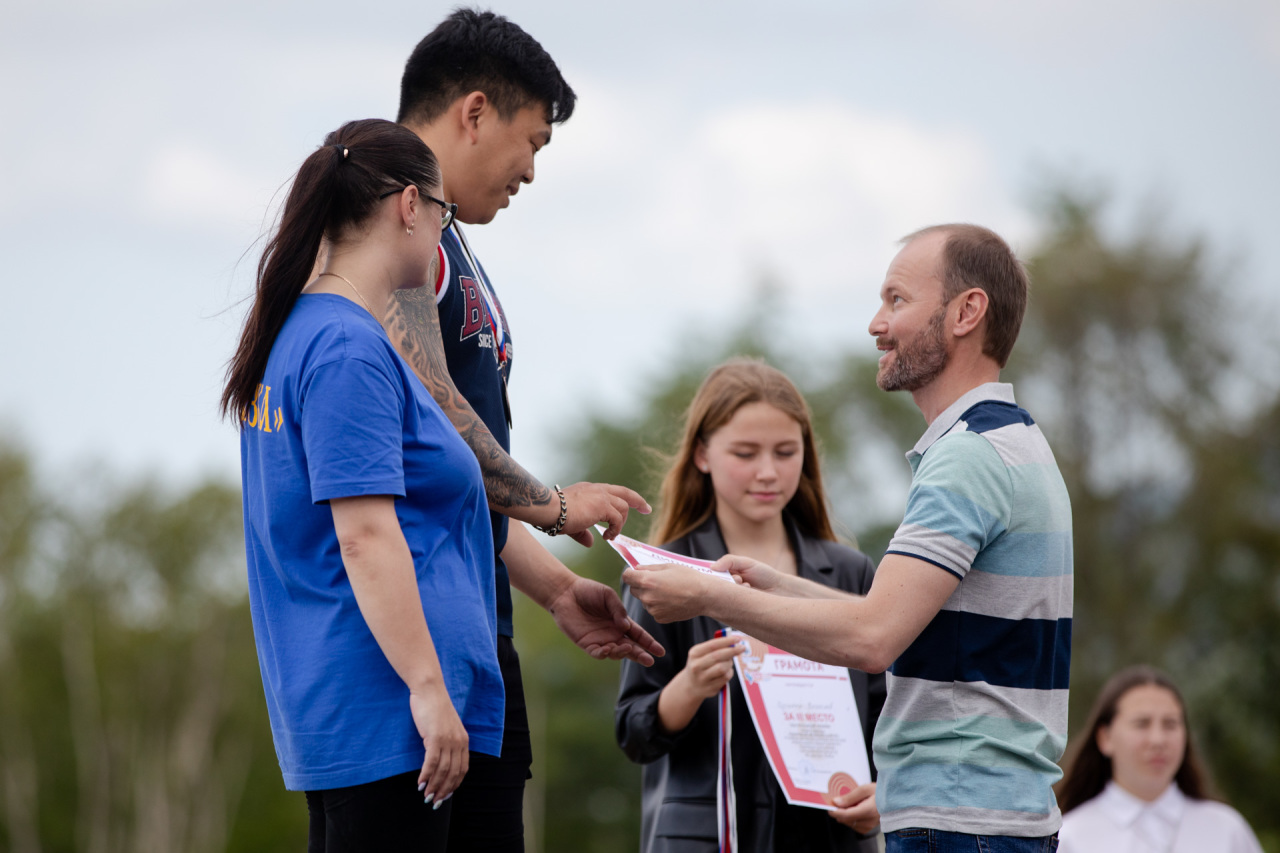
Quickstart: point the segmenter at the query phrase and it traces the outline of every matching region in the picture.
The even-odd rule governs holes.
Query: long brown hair
[[[1166,689],[1175,697],[1182,711],[1186,740],[1183,759],[1173,779],[1183,793],[1191,799],[1213,799],[1209,777],[1199,760],[1192,739],[1186,713],[1186,704],[1178,688],[1166,674],[1150,666],[1138,665],[1120,670],[1106,682],[1096,700],[1085,727],[1067,752],[1065,776],[1055,787],[1061,812],[1065,814],[1101,793],[1113,774],[1111,760],[1100,751],[1097,742],[1098,730],[1105,726],[1110,726],[1116,715],[1119,702],[1125,694],[1136,687],[1152,685]]]
[[[383,192],[412,185],[427,193],[440,185],[440,169],[433,153],[414,132],[386,120],[369,119],[350,122],[325,137],[324,145],[304,160],[288,194],[276,232],[267,244],[258,265],[255,296],[236,351],[228,365],[226,384],[221,399],[220,412],[237,420],[253,403],[274,343],[312,271],[323,239],[339,240],[348,228],[360,225],[373,213]]]
[[[695,449],[730,420],[742,406],[757,402],[767,403],[793,418],[802,427],[803,461],[799,487],[785,509],[803,534],[813,538],[835,541],[822,482],[809,408],[801,393],[784,373],[758,359],[734,358],[712,369],[696,393],[686,414],[684,434],[662,482],[658,507],[650,529],[650,540],[658,545],[678,538],[696,529],[710,517],[715,507],[715,497],[710,475],[699,471],[694,462]]]

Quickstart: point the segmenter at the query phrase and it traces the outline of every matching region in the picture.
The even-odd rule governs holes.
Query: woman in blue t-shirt
[[[230,368],[221,408],[239,421],[250,605],[270,721],[286,788],[307,791],[311,851],[443,849],[448,829],[448,799],[468,770],[469,750],[497,755],[501,748],[504,692],[496,657],[492,542],[484,490],[477,462],[445,416],[389,342],[380,321],[395,290],[421,287],[456,206],[441,200],[440,170],[433,154],[415,134],[389,121],[367,120],[345,124],[302,164],[258,268],[256,295]],[[324,267],[312,275],[322,241],[327,247]]]

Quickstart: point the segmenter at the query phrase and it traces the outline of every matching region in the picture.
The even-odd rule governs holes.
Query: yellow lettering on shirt
[[[282,407],[277,406],[274,412],[271,411],[269,400],[271,387],[259,383],[253,403],[241,414],[241,419],[246,427],[270,434],[274,431],[279,431],[283,425],[283,416]]]

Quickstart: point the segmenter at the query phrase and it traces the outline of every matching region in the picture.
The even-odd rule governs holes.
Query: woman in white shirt
[[[1209,798],[1207,776],[1199,762],[1188,733],[1184,700],[1167,675],[1146,665],[1123,669],[1106,683],[1092,711],[1084,733],[1068,752],[1068,770],[1056,789],[1063,818],[1058,853],[1190,853],[1210,850],[1225,853],[1261,853],[1261,847],[1247,823],[1233,808]]]

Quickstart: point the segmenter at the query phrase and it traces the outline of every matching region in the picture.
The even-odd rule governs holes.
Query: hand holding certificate
[[[631,568],[624,572],[622,579],[658,622],[668,623],[698,616],[701,598],[700,585],[706,577],[735,584],[733,575],[713,569],[711,561],[697,559],[677,554],[620,535],[608,542],[623,558]]]
[[[846,669],[807,660],[733,630],[729,633],[748,645],[747,653],[732,658],[761,744],[789,803],[827,809],[871,780],[863,729]],[[694,596],[702,575],[735,583],[735,575],[713,569],[713,563],[676,554],[620,536],[610,543],[632,568],[623,578],[630,584],[644,584],[652,594],[644,602],[660,623],[685,617],[681,613],[681,587]],[[728,562],[746,567],[751,581],[766,589],[776,585],[779,572],[756,562],[726,557]],[[662,565],[662,569],[643,568]]]
[[[728,573],[714,570],[712,561],[702,560],[678,554],[655,547],[623,535],[619,535],[608,542],[623,558],[631,568],[672,564],[694,569],[699,572],[724,580],[733,581],[733,576]]]

